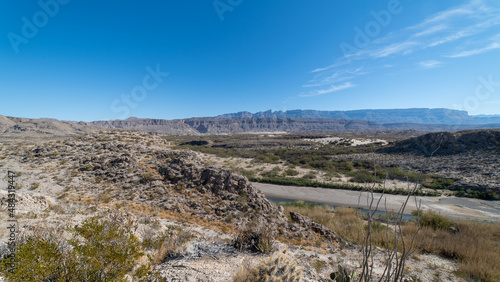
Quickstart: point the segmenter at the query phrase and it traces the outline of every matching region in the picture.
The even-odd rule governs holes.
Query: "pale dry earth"
[[[58,140],[55,144],[48,140],[20,139],[8,139],[0,142],[0,188],[2,200],[0,219],[0,245],[4,246],[8,235],[6,230],[7,216],[6,205],[7,171],[11,170],[19,173],[15,183],[19,184],[16,194],[18,198],[16,209],[20,230],[25,232],[36,226],[41,227],[74,226],[83,220],[100,212],[109,211],[118,213],[122,217],[131,220],[136,227],[134,233],[139,238],[152,231],[152,223],[158,226],[156,232],[163,230],[170,225],[178,225],[194,234],[195,238],[191,240],[182,256],[163,261],[155,267],[167,281],[232,281],[232,277],[242,265],[255,263],[270,255],[261,255],[249,252],[236,250],[231,243],[234,235],[181,219],[162,218],[159,212],[140,215],[112,204],[122,195],[115,194],[108,204],[101,204],[99,196],[90,201],[83,201],[86,197],[105,195],[106,191],[100,191],[94,177],[88,177],[88,172],[83,171],[72,177],[69,169],[74,165],[80,165],[78,158],[84,164],[88,157],[99,159],[99,153],[92,152],[85,154],[79,149],[88,147],[87,141]],[[336,244],[327,247],[301,246],[274,241],[276,252],[285,252],[296,261],[304,270],[304,281],[326,281],[330,272],[336,271],[338,263],[351,270],[360,270],[361,254],[358,246],[351,244],[342,245]],[[118,148],[122,145],[125,151],[119,152],[130,154],[140,162],[147,162],[151,157],[147,152],[152,150],[172,152],[165,142],[156,136],[136,132],[126,133],[121,132],[112,138],[104,133],[89,135],[90,144],[107,154],[102,145]],[[462,281],[453,274],[457,269],[456,262],[433,255],[416,255],[409,259],[406,275],[424,281]],[[42,147],[50,149],[39,153],[48,157],[42,161],[36,162],[26,161],[23,150],[37,150]],[[384,250],[376,249],[374,274],[380,274],[383,270]],[[344,195],[329,196],[333,199],[339,198],[344,203],[357,202],[357,192],[346,191]],[[325,194],[313,192],[305,187],[298,187],[296,194],[302,198],[309,194],[315,199],[324,198]],[[157,187],[153,184],[140,186],[144,195],[149,190],[162,188],[171,197],[177,195],[166,186]],[[290,187],[280,187],[281,191],[275,194],[290,195]],[[315,269],[312,264],[319,261],[324,261],[324,268]],[[147,200],[139,194],[133,200],[139,203]],[[251,184],[264,191],[264,184]],[[51,154],[57,147],[59,155]],[[63,196],[74,192],[75,197]],[[208,195],[199,201],[209,200]],[[398,205],[396,199],[391,205]],[[64,150],[73,146],[74,150]],[[64,155],[67,161],[60,158]],[[114,139],[106,142],[106,138]],[[338,190],[327,190],[331,192]]]

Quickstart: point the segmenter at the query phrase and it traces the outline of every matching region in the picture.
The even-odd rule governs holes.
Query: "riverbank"
[[[369,193],[349,190],[308,187],[289,186],[252,182],[253,186],[261,191],[269,198],[276,198],[292,200],[299,200],[326,204],[336,206],[340,206],[353,207],[367,209],[369,206]],[[423,210],[432,210],[450,218],[500,222],[500,201],[491,201],[467,198],[451,197],[435,197],[417,196],[416,200],[421,202],[421,206]],[[400,195],[391,195],[385,194],[379,206],[378,210],[383,211],[387,210],[397,212],[407,197]],[[413,196],[408,203],[404,213],[409,214],[416,209],[415,200]],[[373,205],[374,207],[381,194],[374,193],[375,200]]]

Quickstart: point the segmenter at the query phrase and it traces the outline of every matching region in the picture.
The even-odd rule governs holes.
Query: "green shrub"
[[[276,167],[272,169],[272,170],[264,172],[262,174],[263,177],[275,177],[279,176],[280,172],[281,172],[280,168]]]
[[[39,239],[29,239],[18,247],[15,254],[16,260],[13,268],[10,268],[7,260],[3,260],[1,264],[2,273],[11,281],[63,281],[63,277],[65,271],[63,267],[63,250],[61,250],[57,243],[51,240],[47,241]]]
[[[83,238],[83,241],[75,238],[69,241],[74,248],[75,254],[80,260],[80,266],[78,270],[80,277],[92,280],[102,279],[109,280],[120,279],[131,270],[138,258],[143,255],[138,239],[132,234],[120,226],[119,222],[113,222],[92,217],[84,221],[81,226],[77,226],[73,229],[74,234]]]
[[[438,229],[447,230],[453,225],[452,221],[434,212],[430,211],[426,212],[418,211],[414,211],[413,210],[412,215],[418,217],[419,221],[422,226],[427,226],[433,228],[434,230]]]
[[[291,168],[289,168],[285,170],[284,173],[285,176],[295,176],[299,174],[300,173],[296,170]]]
[[[70,249],[64,240],[57,241],[51,236],[41,236],[29,238],[19,243],[15,256],[17,260],[12,269],[8,268],[8,260],[4,259],[0,264],[0,269],[3,275],[11,281],[118,281],[124,278],[125,274],[129,273],[136,264],[138,258],[143,255],[142,248],[137,238],[117,222],[98,219],[96,216],[85,220],[81,225],[72,229],[74,237],[67,242],[74,248]]]
[[[343,161],[339,163],[338,166],[341,170],[350,171],[354,169],[354,166],[352,162],[348,161]]]
[[[422,186],[427,187],[425,188],[440,189],[448,189],[453,186],[455,180],[451,179],[446,179],[438,176],[434,176],[429,178],[422,182]]]
[[[480,191],[468,189],[467,192],[466,192],[462,190],[458,192],[455,193],[456,196],[463,196],[471,198],[475,198],[489,200],[496,200],[500,199],[500,196],[496,193],[492,191],[487,192],[485,191]]]
[[[267,153],[263,154],[259,154],[257,157],[257,159],[263,162],[267,163],[276,164],[280,161],[280,157],[275,155],[276,154],[270,153]]]
[[[361,183],[373,183],[375,179],[375,182],[380,182],[375,178],[374,180],[374,175],[371,173],[367,171],[358,171],[353,173],[353,178],[352,178],[348,181],[352,182]]]
[[[311,180],[316,178],[317,174],[315,171],[311,171],[309,172],[301,178],[305,179],[310,180]]]

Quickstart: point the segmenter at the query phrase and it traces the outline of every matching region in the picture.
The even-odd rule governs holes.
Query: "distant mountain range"
[[[86,122],[79,122],[61,121],[49,118],[37,119],[31,119],[0,116],[0,137],[7,136],[40,136],[57,135],[64,136],[81,134],[98,128],[132,130],[136,130],[169,134],[215,134],[257,132],[297,132],[374,131],[397,130],[415,130],[424,132],[447,131],[455,131],[469,129],[491,129],[500,128],[500,115],[490,116],[470,116],[467,112],[447,109],[395,109],[393,110],[322,111],[307,110],[279,111],[266,111],[253,114],[248,112],[221,115],[216,117],[206,117],[170,120],[161,119],[129,118],[125,120],[117,120]]]
[[[408,109],[372,109],[344,111],[327,111],[305,110],[273,111],[269,110],[263,112],[251,113],[247,111],[220,115],[215,118],[227,118],[231,119],[238,118],[293,118],[336,119],[365,120],[381,124],[394,123],[442,124],[451,125],[460,125],[467,124],[472,125],[500,123],[500,115],[485,115],[471,116],[466,111],[438,108],[434,109],[424,108],[412,108]]]
[[[206,117],[208,118],[196,118],[173,120],[129,118],[125,120],[99,121],[84,124],[87,125],[112,129],[139,130],[153,132],[175,134],[216,134],[233,133],[256,132],[310,132],[333,131],[350,131],[373,130],[385,130],[384,126],[368,121],[336,119],[308,119],[286,118],[237,118],[231,119]]]
[[[234,118],[217,118],[207,117],[205,118],[194,118],[174,120],[130,118],[125,120],[101,121],[80,124],[110,129],[137,130],[170,134],[219,134],[234,133],[257,132],[305,132],[366,131],[399,130],[416,130],[425,132],[442,131],[454,131],[470,129],[489,129],[500,128],[500,123],[492,124],[430,124],[408,123],[391,123],[381,124],[365,120],[301,118],[287,118],[265,117],[256,118],[252,117]]]

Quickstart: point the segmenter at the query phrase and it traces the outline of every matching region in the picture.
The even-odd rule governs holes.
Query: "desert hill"
[[[74,136],[91,132],[94,128],[79,124],[59,121],[55,120],[33,119],[13,117],[9,117],[0,115],[0,137],[11,137],[15,136],[24,137],[37,137],[60,136]]]
[[[380,149],[380,152],[391,153],[408,153],[421,156],[429,156],[435,151],[434,155],[450,155],[464,153],[472,151],[498,151],[500,148],[500,130],[473,130],[471,131],[449,132],[442,132],[430,133],[398,142],[391,146],[386,148]]]

